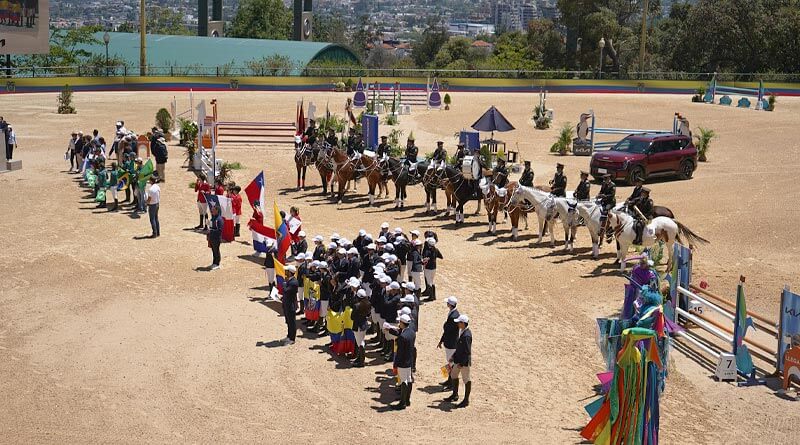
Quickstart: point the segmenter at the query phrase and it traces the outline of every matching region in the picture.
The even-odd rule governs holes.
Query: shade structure
[[[496,131],[503,132],[515,130],[515,128],[500,112],[495,106],[491,106],[472,126],[473,129],[485,132],[492,132]]]

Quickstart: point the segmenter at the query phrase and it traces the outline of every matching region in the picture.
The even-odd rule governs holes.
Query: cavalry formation
[[[295,160],[297,171],[297,190],[304,190],[307,167],[315,167],[319,171],[324,196],[329,196],[341,204],[350,186],[355,192],[362,177],[367,180],[369,205],[374,206],[378,197],[388,198],[390,180],[395,186],[394,209],[404,209],[408,186],[421,185],[426,192],[426,213],[437,213],[437,190],[443,190],[446,198],[445,216],[454,215],[456,225],[465,222],[464,207],[469,201],[477,201],[479,214],[483,202],[488,215],[489,233],[495,234],[498,216],[502,212],[511,222],[513,239],[517,240],[520,219],[528,229],[527,214],[535,213],[538,221],[538,245],[549,231],[552,247],[556,245],[554,226],[560,220],[564,230],[564,249],[573,253],[578,228],[583,226],[588,229],[592,242],[592,258],[597,259],[604,240],[610,243],[616,239],[616,262],[625,271],[627,252],[632,245],[647,249],[662,241],[670,257],[675,241],[696,245],[707,241],[676,220],[671,210],[661,206],[653,206],[649,196],[640,197],[642,189],[647,196],[650,191],[638,184],[632,196],[624,204],[616,205],[615,188],[610,177],[605,178],[600,192],[593,201],[589,195],[588,173],[583,172],[581,184],[575,193],[566,191],[566,178],[559,163],[559,172],[549,186],[533,186],[529,162],[520,182],[511,181],[503,159],[499,157],[495,168],[487,169],[478,153],[468,151],[459,143],[455,156],[448,161],[442,141],[429,159],[419,159],[419,150],[413,138],[409,136],[403,157],[392,156],[385,136],[375,151],[365,149],[355,129],[351,127],[349,137],[341,142],[332,129],[325,138],[317,137],[313,121],[307,131],[295,140]]]

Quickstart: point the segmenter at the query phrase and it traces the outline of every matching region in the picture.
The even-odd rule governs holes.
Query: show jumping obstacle
[[[755,110],[760,110],[769,111],[769,103],[765,96],[766,91],[762,80],[759,80],[759,88],[747,88],[719,85],[715,75],[709,83],[703,100],[704,102],[713,104],[717,94],[722,94],[717,104],[729,106],[733,104],[730,95],[743,96],[738,101],[736,106],[739,108],[750,108],[752,104],[748,97],[754,97],[756,102],[755,105]]]
[[[655,134],[677,134],[691,136],[690,128],[688,120],[679,113],[675,113],[673,119],[673,125],[671,130],[626,129],[620,128],[612,128],[598,127],[596,124],[596,117],[594,111],[590,109],[587,113],[581,113],[576,130],[577,137],[573,139],[573,155],[589,156],[596,150],[606,150],[611,148],[618,143],[621,139],[610,141],[597,141],[596,136],[609,134],[614,135]]]
[[[293,145],[296,132],[296,127],[294,123],[290,122],[251,122],[229,121],[220,121],[216,123],[218,140],[218,144],[223,145],[251,145],[274,144],[289,144]]]

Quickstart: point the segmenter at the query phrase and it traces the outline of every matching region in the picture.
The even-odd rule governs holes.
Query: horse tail
[[[696,246],[699,244],[710,244],[710,241],[709,241],[695,233],[689,228],[678,221],[674,219],[674,221],[678,227],[678,241],[683,242],[681,239],[682,238],[688,241],[689,245]]]

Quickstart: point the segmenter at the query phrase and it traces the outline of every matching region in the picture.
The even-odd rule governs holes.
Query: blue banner
[[[364,114],[362,118],[362,129],[364,145],[366,149],[374,151],[378,145],[378,125],[379,123],[378,116]]]
[[[480,150],[480,140],[479,133],[474,131],[470,131],[462,130],[459,136],[459,142],[465,145],[465,151],[471,155]]]
[[[797,336],[800,337],[800,296],[791,292],[787,289],[784,289],[781,301],[780,330],[780,337],[778,351],[778,370],[783,371],[784,354],[787,349],[792,346],[793,337]]]

